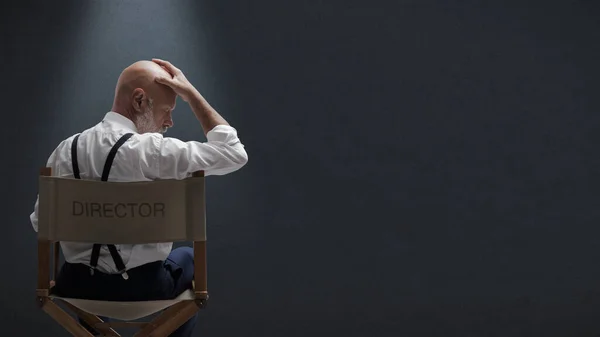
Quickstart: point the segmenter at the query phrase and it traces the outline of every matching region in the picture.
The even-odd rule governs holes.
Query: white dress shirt
[[[113,163],[108,180],[117,182],[146,181],[158,179],[183,179],[190,176],[194,171],[204,170],[206,175],[223,175],[237,170],[246,164],[248,158],[244,146],[238,138],[236,130],[231,126],[219,125],[208,132],[206,142],[191,141],[186,142],[173,138],[165,137],[159,133],[151,133],[139,134],[133,122],[129,119],[115,112],[108,112],[100,123],[82,132],[78,140],[78,163],[81,179],[100,180],[106,159],[113,145],[126,133],[135,133],[132,137],[119,148]],[[150,262],[165,260],[171,251],[173,243],[157,243],[153,244],[116,245],[128,270]],[[60,143],[48,159],[46,166],[52,168],[52,176],[74,177],[71,158],[71,147],[75,134]],[[69,242],[60,242],[66,261],[70,263],[81,263],[89,266],[93,244]],[[107,247],[102,245],[97,268],[106,273],[118,273]],[[39,195],[30,218],[34,231],[38,231]]]

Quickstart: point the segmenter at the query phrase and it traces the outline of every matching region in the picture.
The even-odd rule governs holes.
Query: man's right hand
[[[156,78],[157,82],[170,87],[174,90],[176,94],[180,96],[185,102],[190,103],[193,97],[197,92],[196,88],[189,82],[185,76],[182,71],[173,65],[168,61],[163,60],[154,58],[152,61],[158,64],[170,74],[171,78],[167,76],[160,76]]]

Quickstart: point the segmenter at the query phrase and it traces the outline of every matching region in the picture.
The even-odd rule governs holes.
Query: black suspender
[[[80,135],[78,133],[74,138],[71,149],[72,164],[74,177],[77,179],[80,179],[80,173],[77,158],[77,145],[78,139]]]
[[[112,148],[109,153],[107,158],[105,164],[103,171],[101,180],[103,181],[107,181],[109,176],[110,171],[115,157],[118,150],[133,134],[131,133],[127,133],[120,138]]]
[[[118,150],[134,133],[127,133],[120,138],[110,151],[106,160],[102,175],[101,181],[108,181],[111,167]],[[122,259],[116,248],[113,244],[106,244],[116,267],[122,275],[124,279],[128,279],[128,276],[126,272],[126,268]],[[73,140],[71,149],[73,172],[75,178],[80,180],[80,173],[77,158],[77,144],[79,136],[78,134]],[[91,269],[92,276],[97,266],[100,251],[102,244],[94,244],[90,261]]]
[[[122,275],[124,279],[128,279],[128,276],[126,272],[126,268],[122,259],[116,248],[116,246],[112,244],[106,244],[118,270]],[[93,276],[94,271],[97,267],[101,245],[96,243],[93,247],[90,263],[91,267],[90,271]]]

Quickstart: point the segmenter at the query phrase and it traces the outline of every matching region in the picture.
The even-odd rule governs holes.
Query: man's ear
[[[145,97],[145,93],[142,88],[137,88],[133,91],[132,96],[132,103],[133,109],[137,112],[142,112],[142,103]]]

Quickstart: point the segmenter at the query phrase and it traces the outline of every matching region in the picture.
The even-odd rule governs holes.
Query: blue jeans
[[[180,247],[173,250],[165,261],[152,263],[128,270],[129,280],[125,280],[119,275],[109,275],[96,271],[92,277],[89,267],[81,264],[73,264],[65,263],[58,275],[54,292],[59,296],[85,299],[123,301],[156,300],[163,300],[175,298],[187,289],[192,289],[192,284],[194,267],[193,252],[192,247]],[[198,313],[172,333],[170,337],[191,337],[197,321]],[[80,323],[94,335],[100,335],[95,331],[80,319]],[[105,322],[108,318],[101,317]]]

